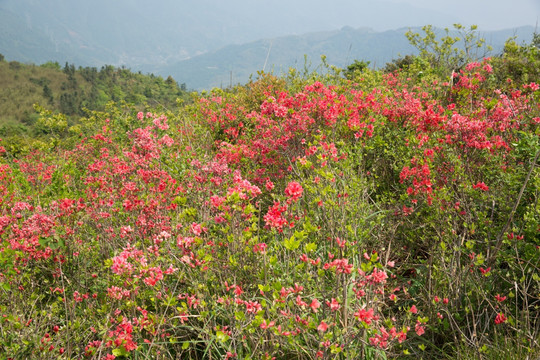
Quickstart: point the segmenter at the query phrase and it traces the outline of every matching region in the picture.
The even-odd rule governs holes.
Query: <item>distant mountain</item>
[[[323,0],[275,0],[270,2],[262,0],[113,0],[0,0],[0,52],[9,59],[26,62],[42,63],[47,61],[72,62],[82,66],[123,65],[137,69],[142,66],[167,65],[233,44],[240,44],[266,38],[311,32],[338,29],[346,25],[354,27],[369,27],[379,30],[420,24],[449,25],[460,20],[454,15],[449,15],[404,4],[391,3],[386,1],[338,0],[330,2]]]
[[[246,82],[252,74],[264,69],[279,74],[293,67],[301,70],[307,65],[312,70],[320,65],[320,58],[323,53],[328,63],[340,67],[345,67],[356,59],[370,61],[372,67],[383,67],[386,63],[406,54],[412,54],[417,50],[409,44],[405,34],[409,28],[380,32],[375,32],[367,28],[354,29],[350,27],[345,27],[340,30],[334,31],[311,33],[299,36],[290,36],[261,40],[240,45],[231,45],[168,66],[152,68],[156,73],[172,75],[176,79],[181,79],[192,88],[200,90],[215,87],[226,87],[233,84]],[[492,55],[500,53],[506,40],[515,35],[520,41],[530,41],[534,28],[529,25],[521,28],[479,33],[493,49]],[[412,30],[422,33],[420,27]]]
[[[262,69],[278,71],[286,70],[291,66],[304,67],[304,54],[316,67],[322,54],[327,55],[329,62],[338,66],[343,66],[355,59],[369,60],[374,65],[383,65],[399,54],[409,54],[412,50],[404,36],[407,27],[428,24],[444,28],[460,21],[460,12],[444,12],[423,8],[408,0],[337,0],[330,2],[326,0],[222,0],[46,0],[0,0],[0,52],[6,59],[39,64],[49,61],[96,67],[106,65],[121,66],[165,76],[172,74],[179,83],[186,83],[189,88],[199,89],[231,84],[245,81],[250,74]],[[506,38],[513,35],[513,31],[504,31],[504,39],[498,41],[496,33],[490,33],[494,47],[500,47]]]

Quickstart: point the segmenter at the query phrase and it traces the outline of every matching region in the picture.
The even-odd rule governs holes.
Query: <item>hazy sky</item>
[[[448,14],[448,16],[457,17],[463,22],[469,24],[476,24],[484,30],[494,30],[525,25],[536,25],[540,20],[540,0],[385,0],[394,3],[406,3],[416,7],[429,9]]]
[[[56,47],[66,45],[78,51],[82,49],[101,49],[105,53],[123,53],[128,57],[152,55],[152,61],[178,60],[217,49],[230,44],[240,44],[263,39],[321,31],[338,30],[346,26],[357,28],[370,28],[376,31],[381,31],[433,25],[437,27],[451,27],[456,22],[468,27],[473,24],[478,25],[478,31],[512,29],[527,25],[534,25],[540,20],[540,0],[270,0],[4,0],[0,0],[0,17],[7,14],[0,23],[0,30],[5,25],[5,34],[9,29],[8,21],[18,21],[23,25],[13,37],[25,31],[34,31],[47,36]],[[13,46],[30,37],[12,40]],[[18,15],[11,16],[8,11]]]
[[[230,45],[237,45],[284,36],[290,36],[286,43],[296,35],[326,31],[336,34],[349,32],[345,26],[360,30],[357,34],[366,33],[371,29],[377,31],[400,30],[381,35],[388,36],[401,36],[405,29],[432,25],[437,28],[452,27],[456,22],[465,26],[478,25],[478,35],[483,36],[482,31],[509,29],[516,34],[518,26],[535,26],[540,19],[540,0],[0,0],[0,52],[11,60],[27,61],[39,63],[51,60],[68,61],[83,66],[100,66],[104,64],[123,65],[145,71],[171,73],[180,62],[206,54],[210,55]],[[340,41],[328,40],[325,46],[338,47]],[[265,45],[259,50],[266,54],[270,52]],[[318,38],[323,34],[311,34],[310,37]],[[519,41],[531,41],[529,36]],[[275,54],[279,51],[275,48],[271,50]],[[179,73],[179,79],[185,76]],[[368,50],[375,54],[375,49]],[[375,56],[371,54],[362,57]]]

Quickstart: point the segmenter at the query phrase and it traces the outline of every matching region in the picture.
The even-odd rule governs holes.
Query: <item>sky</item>
[[[513,29],[527,25],[535,26],[540,18],[540,0],[261,0],[0,0],[0,33],[9,34],[0,38],[0,51],[9,54],[8,46],[12,47],[36,35],[46,36],[54,45],[54,50],[60,46],[72,46],[69,50],[83,52],[84,57],[101,57],[102,61],[131,64],[144,63],[162,63],[182,60],[232,44],[243,44],[259,40],[291,35],[300,35],[312,32],[338,30],[348,26],[354,28],[368,28],[378,31],[402,29],[427,25],[443,28],[459,23],[467,28],[471,25],[478,25],[478,31]],[[38,40],[27,44],[30,51]],[[91,53],[84,53],[85,49],[96,49]],[[13,21],[18,21],[21,26],[15,27]]]
[[[41,63],[51,60],[74,63],[83,66],[98,66],[109,64],[158,73],[181,67],[181,62],[193,59],[201,61],[199,56],[212,54],[228,47],[253,44],[283,36],[293,38],[297,35],[319,38],[317,32],[338,33],[348,27],[367,33],[371,30],[378,32],[388,31],[387,35],[395,34],[400,36],[409,28],[421,33],[420,26],[431,25],[438,28],[451,28],[454,23],[461,23],[466,29],[476,24],[479,36],[484,36],[483,31],[510,29],[516,36],[518,27],[533,26],[540,22],[540,0],[0,0],[0,52],[11,60]],[[339,47],[339,40],[334,41],[324,46]],[[264,45],[262,50],[265,54],[269,52]],[[527,38],[519,41],[531,41]]]
[[[450,17],[456,16],[464,23],[469,25],[474,24],[478,25],[482,30],[496,30],[521,26],[526,25],[536,25],[540,20],[540,0],[385,0],[394,3],[405,3],[416,7],[430,9],[446,14]]]

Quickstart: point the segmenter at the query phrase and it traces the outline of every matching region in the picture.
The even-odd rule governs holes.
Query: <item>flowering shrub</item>
[[[502,336],[514,337],[519,354],[538,353],[539,230],[540,216],[538,211],[539,89],[534,82],[510,93],[495,89],[489,79],[494,67],[487,61],[467,65],[452,83],[412,81],[405,72],[378,76],[376,86],[348,81],[295,81],[291,84],[269,76],[231,92],[218,91],[170,114],[114,109],[83,124],[84,136],[50,152],[37,151],[17,160],[5,153],[0,165],[0,351],[12,358],[264,358],[385,358],[411,355],[428,357],[458,356],[471,351],[492,354]]]

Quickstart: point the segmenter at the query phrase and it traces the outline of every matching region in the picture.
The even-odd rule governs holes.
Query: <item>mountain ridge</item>
[[[0,0],[0,33],[10,35],[1,37],[0,51],[9,58],[19,61],[72,61],[84,66],[99,66],[105,64],[134,67],[155,64],[168,64],[234,44],[242,44],[260,39],[336,29],[346,25],[354,27],[367,26],[372,28],[383,27],[380,17],[384,15],[386,23],[396,27],[414,24],[422,24],[429,20],[439,25],[444,18],[448,25],[459,20],[455,15],[448,16],[429,9],[422,9],[406,4],[393,4],[387,1],[374,2],[337,0],[331,3],[320,0],[298,0],[294,2],[279,0],[269,3],[259,0],[232,0],[225,2],[209,0],[157,0],[151,4],[141,0],[95,0],[91,3],[83,0],[50,0],[46,2],[33,0]],[[20,34],[33,35],[42,46],[38,49],[21,46]],[[57,57],[44,59],[41,54],[50,54]]]
[[[166,66],[145,69],[162,74],[167,74],[186,83],[192,88],[199,90],[226,86],[247,81],[251,75],[258,71],[271,69],[283,72],[292,67],[296,68],[303,67],[305,57],[315,68],[321,65],[320,56],[325,55],[327,63],[344,68],[356,59],[367,61],[374,67],[381,67],[400,56],[416,53],[416,49],[410,45],[405,35],[409,30],[421,33],[421,28],[403,28],[376,33],[373,29],[344,27],[339,30],[293,35],[270,39],[264,39],[240,45],[232,45]],[[500,54],[507,39],[517,35],[518,41],[529,41],[534,31],[532,25],[518,28],[493,31],[478,32],[479,36],[485,38],[487,44],[493,47],[492,55]],[[440,34],[444,33],[442,29],[435,29]]]
[[[39,64],[47,62],[72,63],[82,67],[121,66],[166,77],[171,74],[178,82],[198,90],[244,82],[259,70],[287,71],[289,67],[304,67],[305,56],[314,68],[320,65],[320,55],[325,54],[330,64],[343,67],[357,59],[370,61],[372,66],[380,67],[398,56],[412,53],[415,49],[410,46],[404,35],[410,24],[429,23],[440,28],[460,21],[459,14],[447,14],[392,0],[386,0],[373,4],[363,1],[353,2],[338,0],[330,4],[320,0],[276,1],[271,4],[256,0],[232,0],[225,3],[211,0],[159,0],[153,5],[141,0],[96,0],[91,3],[81,0],[52,0],[45,2],[33,0],[0,0],[0,53],[10,60]],[[486,39],[496,50],[501,48],[507,38],[513,36],[513,30],[506,29],[504,40],[497,36],[491,40],[496,32],[486,32]],[[520,30],[520,40],[525,40],[534,29],[530,25],[526,31]],[[385,16],[386,25],[377,23],[381,15]],[[380,30],[391,23],[395,29]],[[413,31],[420,31],[420,27],[413,27]]]

